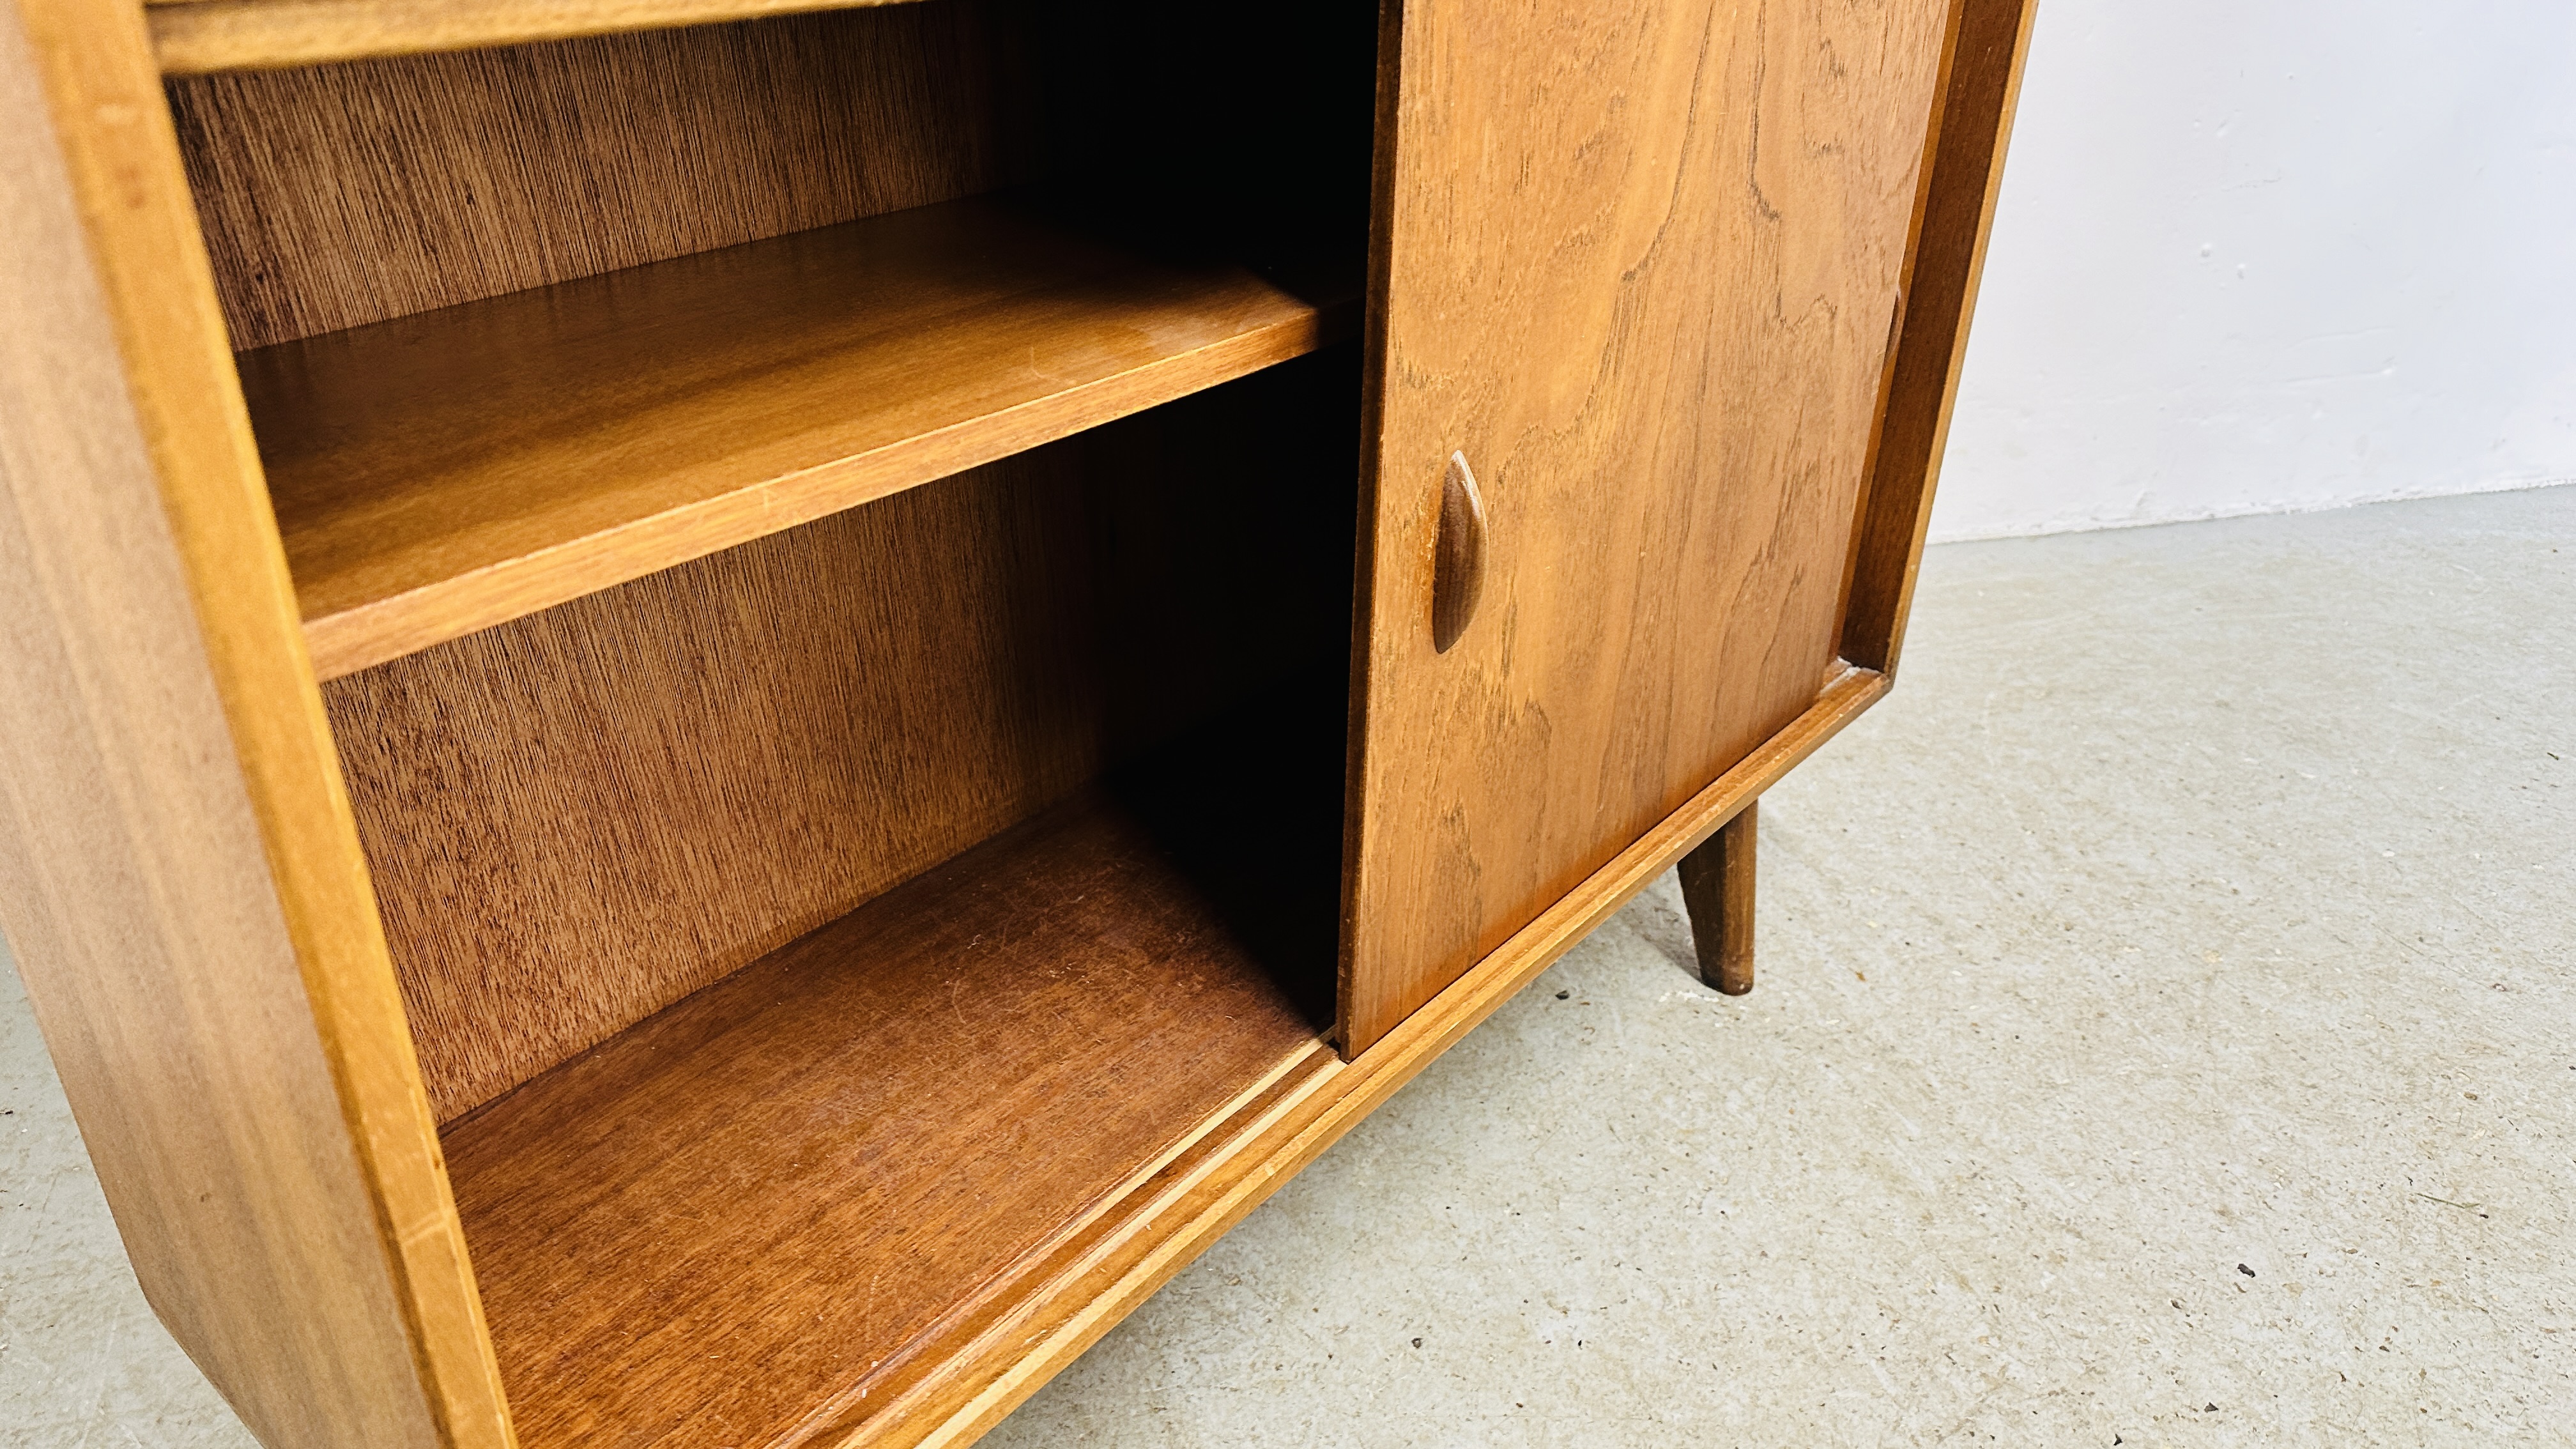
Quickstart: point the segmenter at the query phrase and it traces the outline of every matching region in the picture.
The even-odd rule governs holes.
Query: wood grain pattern
[[[240,365],[318,669],[326,679],[1075,432],[1316,349],[1347,323],[1235,266],[1155,262],[1055,225],[1013,204],[976,197],[246,353]]]
[[[2037,0],[1959,0],[1943,59],[1940,112],[1928,143],[1908,258],[1906,291],[1886,371],[1878,431],[1872,439],[1868,499],[1850,554],[1842,653],[1856,663],[1893,674],[1898,664],[1996,202]]]
[[[963,1446],[991,1427],[1292,1176],[1752,800],[1886,693],[1887,680],[1872,671],[1848,670],[1829,683],[1814,706],[1557,902],[1355,1060],[1282,1076],[1266,1100],[1255,1100],[1203,1134],[1201,1147],[1133,1188],[1058,1254],[1064,1271],[1024,1273],[869,1394],[866,1408],[818,1421],[798,1443],[860,1449]]]
[[[153,49],[163,73],[181,75],[315,65],[334,61],[480,48],[892,3],[902,0],[146,0]]]
[[[1948,13],[1938,0],[1806,0],[1748,8],[1711,0],[1661,0],[1612,12],[1567,4],[1517,9],[1417,0],[1404,12],[1385,215],[1384,330],[1356,868],[1343,1003],[1345,1048],[1359,1052],[1810,706],[1836,666],[1843,584]],[[1475,458],[1489,516],[1486,597],[1478,625],[1444,656],[1429,639],[1434,483],[1453,449]]]
[[[1682,857],[1676,872],[1693,934],[1696,955],[1704,981],[1725,995],[1748,995],[1755,982],[1754,925],[1757,906],[1758,802],[1751,802],[1696,849]]]
[[[493,1360],[298,628],[176,148],[137,9],[19,0],[0,18],[0,350],[0,899],[19,966],[145,1296],[192,1358],[271,1449],[503,1449],[509,1432]]]
[[[1289,365],[1092,433],[693,563],[333,683],[326,691],[433,1102],[442,1120],[456,1115],[1032,813],[1110,766],[1283,673],[1317,660],[1344,665],[1355,445],[1355,359],[1338,354]]]
[[[839,1418],[916,1345],[1086,1222],[1247,1099],[1316,1057],[1317,1029],[1271,981],[1156,832],[1105,795],[1088,794],[967,854],[495,1103],[447,1132],[450,1161],[524,1445],[829,1443],[810,1423]],[[1329,967],[1329,930],[1314,964]]]
[[[986,191],[1032,179],[1037,159],[1034,112],[1016,33],[978,0],[932,2],[692,29],[174,82],[167,88],[237,351]]]

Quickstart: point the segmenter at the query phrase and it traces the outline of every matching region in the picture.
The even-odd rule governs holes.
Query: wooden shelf
[[[793,13],[899,3],[905,0],[147,0],[146,14],[155,57],[164,74],[176,75],[293,67],[364,58],[488,47],[636,30],[669,28]]]
[[[329,679],[696,557],[1043,443],[1314,350],[1353,327],[1356,287],[1301,297],[1233,263],[1146,257],[1065,224],[1018,200],[975,197],[513,294],[240,354],[239,367],[318,675]]]
[[[450,1170],[522,1443],[532,1449],[586,1443],[613,1424],[625,1440],[750,1445],[786,1441],[799,1423],[857,1421],[954,1356],[956,1335],[1036,1294],[1159,1197],[1141,1186],[1252,1131],[1278,1096],[1339,1065],[1316,1024],[1329,1019],[1337,877],[1338,737],[1325,733],[1307,749],[1298,812],[1247,831],[1215,784],[1236,757],[1212,752],[1179,773],[1125,774],[981,845],[459,1120],[444,1135]],[[1322,698],[1312,716],[1332,725],[1339,698]]]

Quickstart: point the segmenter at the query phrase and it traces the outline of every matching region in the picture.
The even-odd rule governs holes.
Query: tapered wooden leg
[[[1703,979],[1723,994],[1742,995],[1753,989],[1757,818],[1757,802],[1748,802],[1730,822],[1680,861],[1678,874]]]

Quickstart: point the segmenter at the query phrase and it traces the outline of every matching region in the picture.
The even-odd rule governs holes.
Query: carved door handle
[[[1443,477],[1435,548],[1432,623],[1435,652],[1445,653],[1455,644],[1475,615],[1483,584],[1485,565],[1486,512],[1476,480],[1462,452],[1453,452]]]

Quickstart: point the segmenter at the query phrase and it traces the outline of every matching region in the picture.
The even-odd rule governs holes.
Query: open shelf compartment
[[[1293,24],[1133,0],[1069,11],[1012,0],[930,0],[753,22],[168,82],[278,530],[517,1437],[524,1449],[636,1442],[755,1446],[892,1442],[973,1409],[945,1400],[1022,1361],[1032,1322],[1078,1347],[1101,1271],[1126,1295],[1169,1265],[1130,1261],[1156,1220],[1343,1067],[1334,1049],[1361,408],[1358,328],[1370,181],[1376,9],[1354,3]],[[268,0],[206,0],[284,36],[303,23]],[[322,26],[345,0],[278,0]]]
[[[528,1449],[591,1443],[607,1425],[624,1441],[785,1446],[818,1425],[848,1429],[887,1404],[918,1356],[1000,1301],[1042,1293],[1060,1249],[1103,1218],[1142,1207],[1137,1188],[1267,1093],[1336,1060],[1290,991],[1247,948],[1239,928],[1144,811],[1095,788],[955,859],[499,1099],[445,1132],[451,1174],[521,1437]]]
[[[1341,877],[1357,358],[1347,345],[332,681],[324,689],[499,1363],[527,1449],[593,1443],[611,1426],[639,1441],[784,1446],[867,1422],[911,1392],[947,1391],[995,1323],[1043,1311],[1167,1193],[1151,1184],[1252,1129],[1269,1095],[1332,1069]]]
[[[1009,0],[923,0],[727,24],[171,81],[168,88],[316,673],[325,681],[1207,389],[1356,334],[1364,264],[1374,12],[1353,4],[1274,36],[1251,16],[1212,22],[1167,0],[1118,0],[1074,14]],[[280,15],[305,0],[238,0]]]

